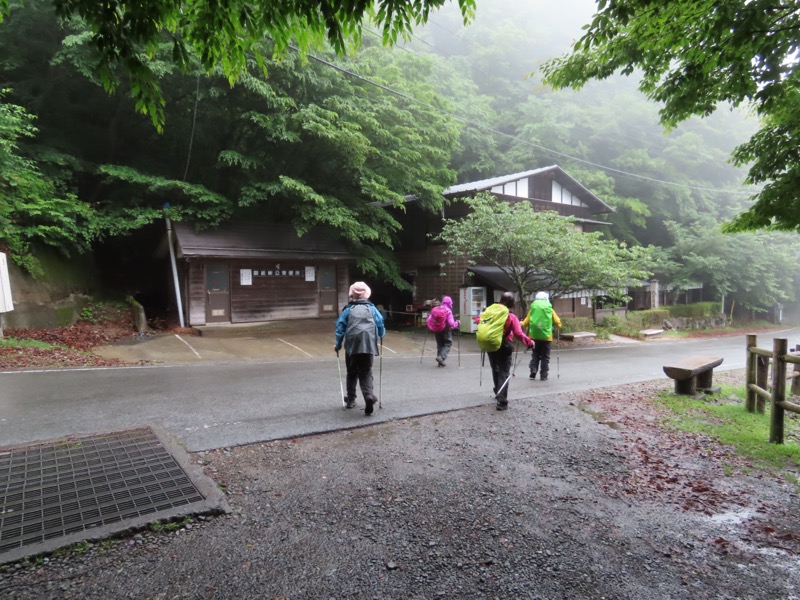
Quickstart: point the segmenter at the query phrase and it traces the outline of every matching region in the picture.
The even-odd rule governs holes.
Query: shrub
[[[653,326],[661,327],[665,319],[669,318],[670,314],[668,310],[660,309],[648,309],[650,310],[637,311],[635,314],[639,316],[640,323],[643,329]]]
[[[700,319],[715,315],[720,314],[721,310],[721,306],[719,302],[701,302],[693,304],[668,306],[664,307],[669,313],[670,317],[683,317],[693,319]]]
[[[589,317],[573,317],[561,320],[563,326],[561,330],[564,333],[570,333],[580,331],[593,331],[594,327],[593,320]]]
[[[614,314],[606,316],[600,324],[600,328],[614,334],[630,337],[637,337],[641,326],[638,318],[631,318],[633,313],[628,313],[628,319],[623,318],[619,315]]]
[[[600,326],[606,329],[612,330],[616,330],[620,329],[625,321],[620,316],[615,314],[612,314],[605,317],[600,324]]]

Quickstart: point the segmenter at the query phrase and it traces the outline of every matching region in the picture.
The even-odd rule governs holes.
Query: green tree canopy
[[[264,66],[263,42],[267,37],[274,41],[274,50],[281,54],[294,43],[303,52],[327,40],[337,53],[344,54],[349,46],[361,45],[363,23],[369,18],[381,28],[384,43],[392,43],[409,34],[414,26],[425,22],[431,12],[445,4],[446,0],[361,0],[355,2],[344,0],[308,0],[289,2],[277,2],[273,0],[226,0],[222,2],[209,2],[205,0],[109,0],[102,2],[91,0],[56,0],[52,3],[60,19],[79,23],[91,33],[91,43],[97,54],[97,75],[109,92],[118,86],[120,70],[130,78],[130,92],[139,111],[149,114],[157,128],[164,124],[164,97],[151,60],[165,41],[171,46],[171,61],[184,72],[193,68],[193,57],[198,57],[206,72],[219,67],[232,85],[247,69],[248,55]],[[457,0],[465,22],[473,16],[474,0]],[[9,15],[13,2],[0,0],[0,21]]]
[[[800,38],[800,1],[740,0],[723,3],[707,0],[624,0],[611,2],[599,0],[597,13],[570,54],[550,61],[545,66],[546,81],[556,87],[580,87],[593,79],[604,79],[617,72],[628,75],[636,72],[640,79],[639,89],[650,98],[662,104],[661,122],[669,128],[693,115],[708,116],[721,104],[753,106],[764,121],[764,127],[750,140],[733,153],[733,161],[740,166],[755,160],[749,171],[748,183],[764,186],[753,205],[734,219],[729,230],[768,228],[800,230],[800,199],[796,193],[800,172],[797,150],[800,145],[800,113],[797,102],[800,67],[796,54]]]
[[[720,296],[735,300],[737,304],[755,311],[766,311],[776,302],[795,301],[800,287],[800,278],[796,266],[800,253],[800,241],[793,233],[760,231],[724,234],[718,225],[710,219],[705,219],[689,227],[672,222],[666,224],[674,241],[667,251],[668,259],[662,266],[676,289],[687,289],[697,281],[711,286]]]
[[[0,89],[0,248],[9,252],[12,259],[36,276],[41,274],[40,264],[30,252],[30,243],[37,242],[53,246],[67,254],[72,250],[81,251],[87,249],[94,236],[93,212],[89,206],[64,189],[58,179],[44,174],[33,161],[19,155],[18,147],[22,139],[35,136],[34,119],[24,108],[5,102],[6,91]]]
[[[392,51],[369,38],[356,56],[338,57],[332,49],[320,50],[309,61],[290,53],[280,60],[267,60],[267,74],[253,58],[233,89],[220,66],[208,74],[201,67],[187,75],[170,66],[164,46],[151,62],[167,101],[165,110],[171,126],[160,134],[134,114],[126,94],[107,95],[97,84],[84,31],[61,28],[47,8],[37,3],[20,7],[0,29],[0,77],[15,84],[8,97],[16,107],[34,107],[40,135],[20,137],[18,129],[0,129],[0,140],[19,161],[6,165],[17,174],[24,163],[43,173],[59,172],[59,184],[76,199],[74,216],[87,209],[91,227],[83,216],[75,224],[76,231],[87,231],[93,239],[124,235],[163,219],[165,202],[171,219],[208,227],[233,218],[279,222],[301,234],[316,226],[325,226],[349,244],[363,271],[403,285],[393,254],[398,225],[386,205],[402,203],[404,193],[414,193],[431,211],[442,207],[441,189],[453,183],[456,175],[449,165],[462,126],[448,114],[449,101],[432,91],[432,65],[410,54]],[[264,41],[260,53],[271,56],[271,42]],[[56,219],[66,210],[50,204]],[[40,221],[46,211],[30,209]],[[60,244],[63,240],[54,234],[49,243]],[[26,253],[12,252],[15,261]]]
[[[535,212],[530,203],[524,201],[513,203],[499,200],[491,194],[483,193],[464,200],[472,211],[462,219],[448,219],[436,239],[447,244],[447,253],[453,256],[468,256],[472,263],[488,263],[501,269],[515,284],[517,292],[524,301],[537,290],[549,290],[554,298],[583,290],[594,290],[611,293],[632,283],[649,277],[650,251],[641,247],[629,248],[615,241],[602,239],[601,233],[585,233],[576,228],[573,218],[561,216],[553,211]]]

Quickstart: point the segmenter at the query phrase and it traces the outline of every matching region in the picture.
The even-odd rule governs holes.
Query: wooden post
[[[758,357],[749,350],[757,345],[757,334],[747,334],[746,340],[746,410],[751,413],[756,411],[756,393],[749,388],[750,384],[756,383],[756,358]]]
[[[770,360],[767,356],[756,355],[756,385],[763,389],[768,389],[768,377]],[[765,400],[763,396],[757,394],[756,405],[756,411],[761,414],[765,414]]]
[[[772,386],[771,420],[770,431],[770,443],[784,444],[784,422],[785,412],[781,402],[785,402],[786,392],[786,362],[785,357],[788,351],[788,340],[785,338],[775,338],[773,342],[773,363]]]
[[[794,396],[800,395],[800,364],[795,363],[793,366],[793,371],[795,374],[792,380],[791,389],[791,395]],[[796,353],[800,352],[800,344],[795,346],[795,351]]]

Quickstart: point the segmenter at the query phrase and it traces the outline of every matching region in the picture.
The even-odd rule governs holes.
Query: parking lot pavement
[[[334,358],[334,328],[330,326],[323,331],[309,331],[305,328],[277,330],[266,333],[255,332],[247,334],[231,331],[229,336],[219,333],[209,335],[159,334],[126,339],[116,344],[94,348],[95,354],[132,363],[165,364],[186,364],[212,362],[261,361],[296,361]],[[425,357],[434,360],[436,347],[432,337],[423,330],[388,331],[383,341],[383,352],[386,357],[420,356],[424,342]],[[477,352],[474,337],[465,335],[460,341],[463,351]],[[457,351],[458,339],[454,339],[452,359]]]

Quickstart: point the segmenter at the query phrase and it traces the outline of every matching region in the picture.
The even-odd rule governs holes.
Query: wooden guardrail
[[[788,341],[784,338],[774,338],[772,351],[757,347],[757,335],[748,333],[746,353],[746,411],[765,413],[765,402],[769,401],[771,405],[770,443],[784,444],[784,433],[785,411],[800,414],[800,405],[786,400],[786,386],[787,377],[792,379],[791,393],[794,395],[800,393],[800,348],[796,348],[794,353],[788,352]],[[771,362],[772,366],[771,390],[767,388],[769,366]],[[787,364],[794,364],[793,372],[787,374]]]

